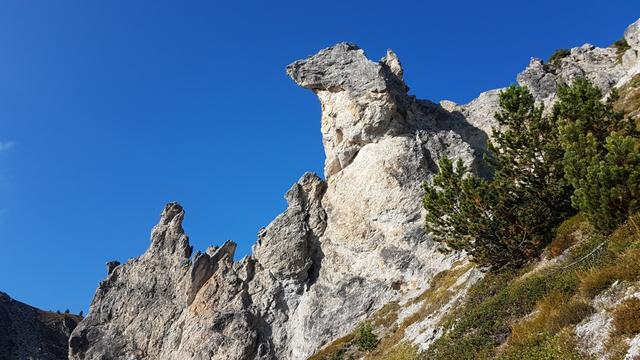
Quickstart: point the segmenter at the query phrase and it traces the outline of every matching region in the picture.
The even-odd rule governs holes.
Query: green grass
[[[562,331],[555,333],[543,332],[534,337],[530,338],[525,342],[506,348],[501,354],[497,356],[497,360],[585,360],[587,358],[576,350],[575,341],[572,334],[566,331]]]
[[[499,274],[489,274],[470,291],[466,304],[452,315],[445,327],[450,329],[445,335],[436,341],[426,354],[427,359],[490,359],[496,356],[496,348],[507,340],[511,334],[511,324],[530,313],[535,309],[537,303],[550,293],[556,291],[565,292],[573,290],[577,285],[578,279],[574,271],[569,271],[550,274],[536,274],[519,280],[521,273],[513,272],[507,272]]]
[[[553,334],[558,332],[566,327],[574,325],[578,323],[592,313],[593,309],[586,301],[576,298],[569,293],[560,291],[551,293],[538,302],[536,306],[534,315],[513,325],[511,335],[508,344],[510,346],[525,346],[540,335],[548,333]]]

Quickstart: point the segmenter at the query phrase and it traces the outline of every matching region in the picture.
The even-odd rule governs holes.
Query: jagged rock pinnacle
[[[192,248],[189,244],[188,238],[185,234],[182,225],[184,217],[184,211],[181,205],[176,202],[166,204],[161,214],[159,223],[153,229],[151,238],[152,243],[148,253],[162,253],[170,255],[175,255],[179,258],[183,259],[187,259],[191,256]]]

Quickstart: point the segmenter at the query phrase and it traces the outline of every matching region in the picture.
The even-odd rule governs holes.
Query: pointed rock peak
[[[159,224],[166,225],[173,224],[173,226],[181,226],[182,222],[184,218],[184,211],[181,205],[176,202],[171,202],[166,204],[162,212]]]
[[[326,189],[326,183],[316,174],[311,172],[307,172],[286,192],[285,198],[290,206],[297,206],[295,205],[305,206],[310,201],[319,200]]]
[[[640,50],[640,19],[628,26],[624,33],[624,37],[627,42],[629,46],[635,50]]]
[[[381,59],[381,63],[382,63],[389,67],[392,73],[396,75],[399,79],[403,79],[403,69],[400,61],[396,54],[390,49],[388,49],[386,56]]]
[[[189,244],[188,238],[185,234],[182,225],[185,213],[181,205],[176,202],[166,204],[161,214],[159,223],[154,228],[152,232],[152,243],[148,253],[155,254],[176,255],[181,259],[187,259],[191,256],[192,248]]]
[[[222,246],[215,251],[209,254],[212,258],[218,259],[222,259],[226,256],[228,259],[233,260],[234,255],[237,248],[237,244],[233,241],[231,240],[227,240]]]

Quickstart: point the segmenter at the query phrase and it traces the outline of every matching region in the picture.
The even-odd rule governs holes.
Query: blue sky
[[[433,100],[469,101],[482,91],[510,84],[533,56],[547,58],[556,48],[577,46],[589,42],[605,47],[622,36],[624,28],[640,16],[640,3],[633,1],[545,1],[527,2],[467,1],[414,2],[338,1],[233,1],[44,1],[4,0],[0,2],[0,289],[20,300],[45,309],[87,310],[97,284],[106,275],[105,262],[114,259],[125,261],[146,251],[150,232],[165,202],[177,199],[187,209],[185,227],[196,250],[231,239],[239,243],[239,255],[248,254],[259,230],[286,207],[282,194],[306,171],[322,172],[323,158],[319,126],[320,108],[313,94],[296,86],[284,73],[285,65],[340,41],[352,41],[363,47],[371,58],[378,59],[391,47],[400,56],[412,94]]]

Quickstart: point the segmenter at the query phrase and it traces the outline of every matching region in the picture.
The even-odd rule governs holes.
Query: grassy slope
[[[640,233],[631,220],[607,238],[597,234],[578,216],[567,221],[556,237],[565,243],[568,236],[578,242],[567,250],[562,260],[543,267],[530,268],[515,272],[506,272],[489,275],[479,282],[469,294],[468,301],[453,314],[444,326],[450,330],[431,347],[424,357],[431,359],[585,359],[576,349],[573,331],[575,325],[591,314],[591,299],[606,289],[617,280],[633,282],[640,280],[640,267],[636,266],[640,258]],[[637,215],[634,222],[640,221]]]

